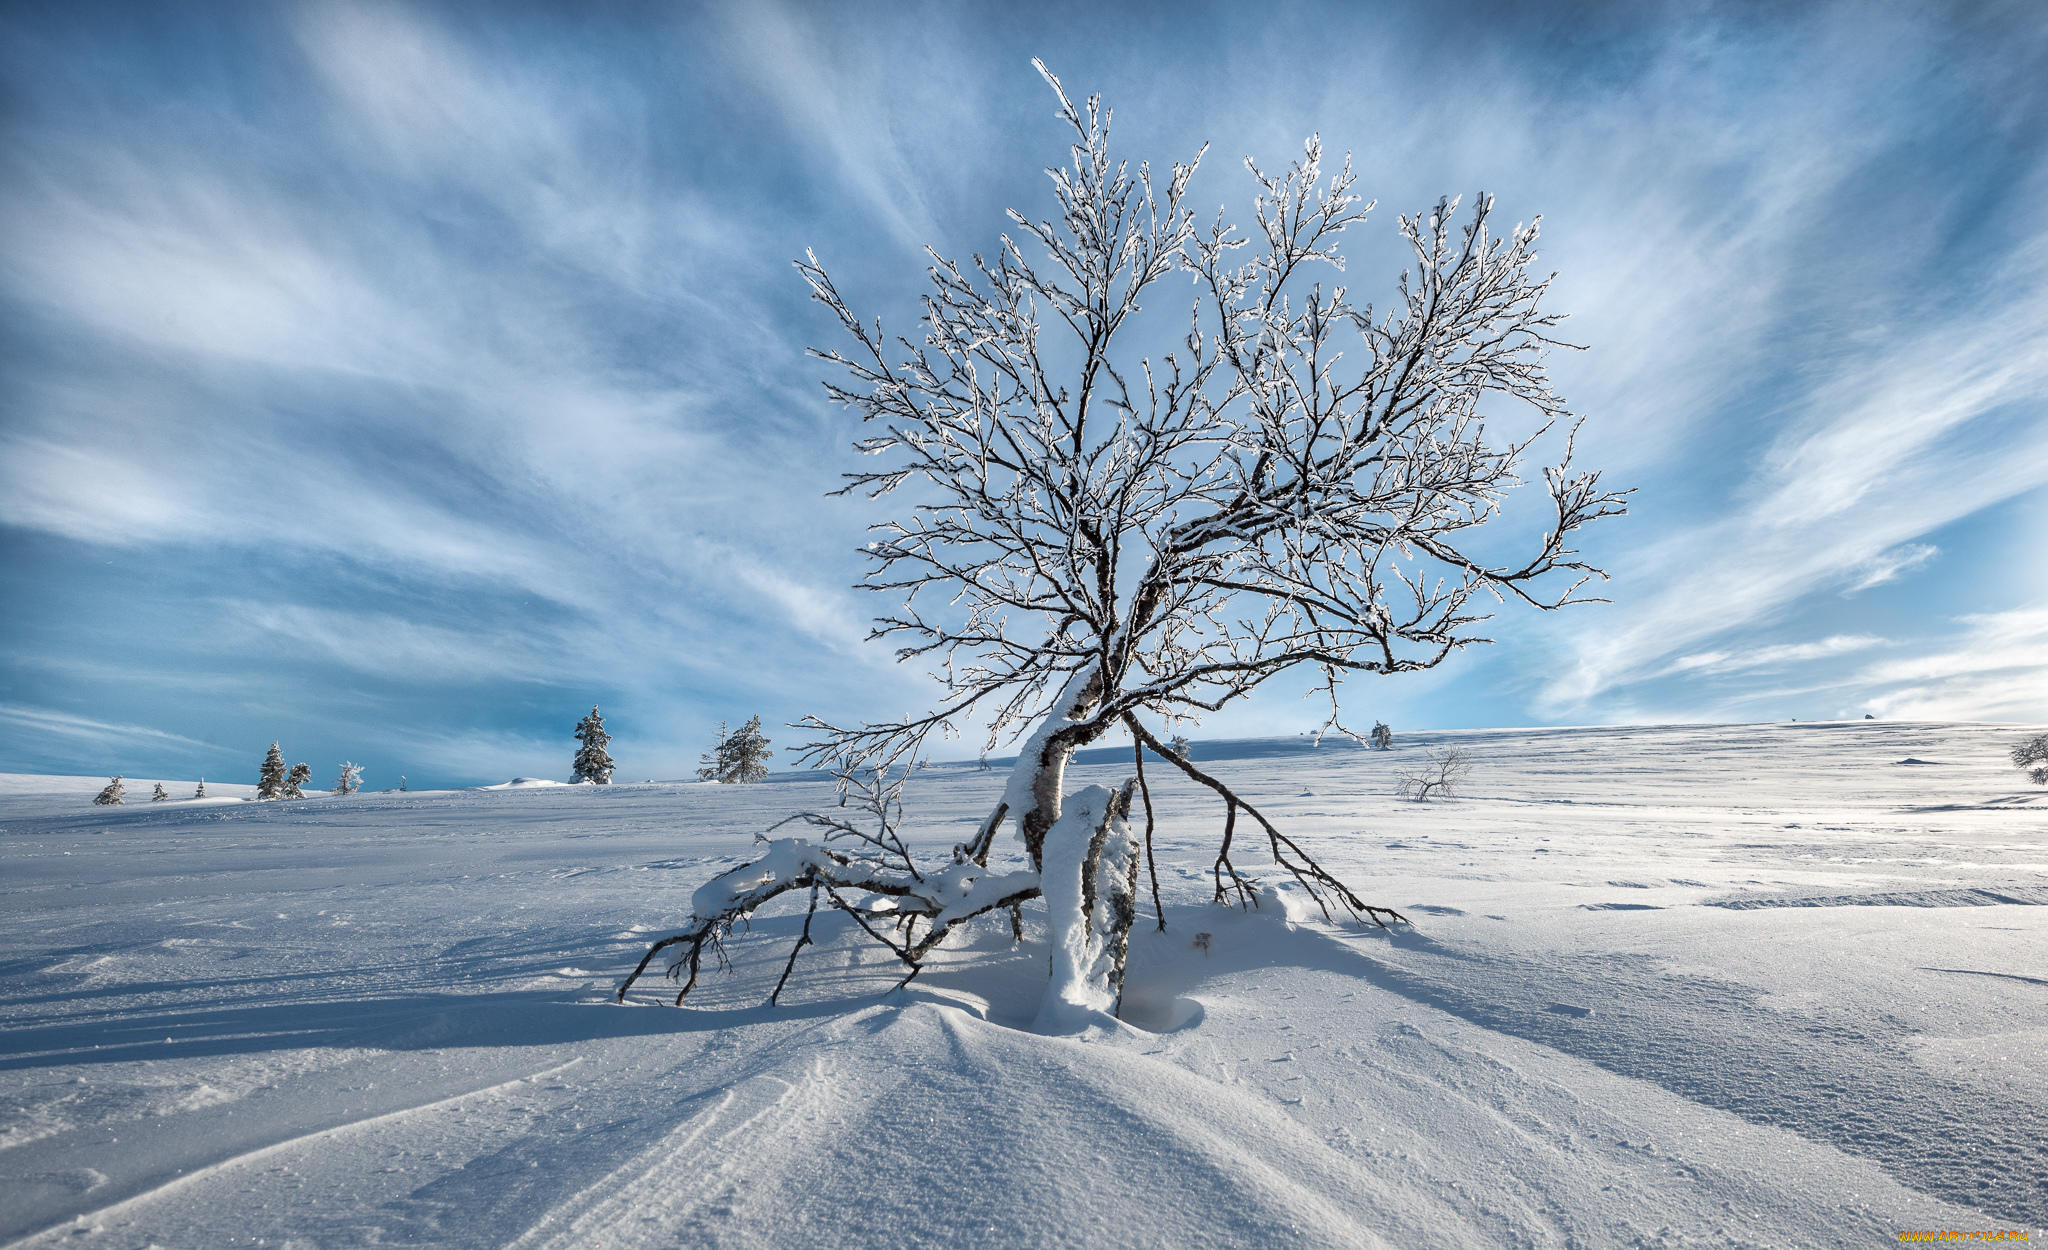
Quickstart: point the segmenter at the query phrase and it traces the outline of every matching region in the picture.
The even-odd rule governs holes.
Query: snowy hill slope
[[[610,988],[704,878],[747,855],[754,832],[800,806],[831,804],[826,785],[541,787],[325,798],[315,804],[88,804],[94,791],[21,777],[0,781],[0,1244],[591,1246],[906,1244],[1106,1245],[1843,1244],[1923,1229],[2048,1225],[2048,1177],[2039,1132],[2048,1099],[2048,798],[2003,762],[2017,728],[1870,723],[1503,731],[1406,736],[1391,754],[1297,742],[1203,745],[1214,766],[1366,897],[1407,911],[1416,929],[1392,935],[1203,904],[1220,813],[1206,795],[1151,767],[1168,931],[1140,933],[1122,1031],[1077,1040],[1028,1034],[1046,949],[990,923],[901,993],[874,950],[823,917],[778,1009],[762,1005],[795,937],[795,916],[763,916],[683,1009],[609,1005]],[[929,769],[909,792],[917,835],[946,847],[987,813],[1002,776],[961,765]],[[1393,799],[1393,772],[1452,740],[1478,760],[1465,799],[1424,806]],[[1116,779],[1122,763],[1077,767],[1073,784]]]

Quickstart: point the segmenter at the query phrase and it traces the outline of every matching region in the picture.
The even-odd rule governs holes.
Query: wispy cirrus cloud
[[[219,745],[140,725],[112,723],[47,708],[15,703],[0,703],[0,721],[22,731],[39,735],[53,735],[83,743],[95,748],[140,748],[181,752],[188,755],[222,750]]]
[[[1777,668],[1843,655],[1883,645],[1885,639],[1864,635],[1837,635],[1813,642],[1765,646],[1743,651],[1718,650],[1679,657],[1671,665],[1671,671],[1704,674],[1717,674]]]
[[[1622,577],[1649,590],[1615,612],[1620,622],[1576,640],[1574,666],[1545,691],[1551,706],[1571,706],[1655,673],[1689,648],[1721,635],[1758,627],[1806,596],[1867,589],[1927,561],[1925,535],[2048,484],[2048,427],[2036,420],[2038,397],[2048,391],[2048,279],[2040,248],[2028,248],[1984,283],[1968,314],[1935,330],[1894,328],[1875,337],[1889,346],[1822,371],[1786,409],[1785,428],[1739,488],[1737,508],[1651,543],[1622,564]]]
[[[1738,701],[1809,699],[1816,695],[1833,701],[1836,715],[1851,715],[1864,710],[1886,719],[2004,721],[2035,724],[2048,723],[2048,606],[2035,605],[1998,613],[1970,614],[1945,622],[1937,644],[1914,652],[1866,664],[1824,680],[1745,694]]]
[[[1866,561],[1856,571],[1856,580],[1842,593],[1849,595],[1894,581],[1925,566],[1940,555],[1940,549],[1932,544],[1910,543],[1882,553]]]
[[[927,204],[922,181],[898,135],[918,121],[889,108],[883,89],[891,83],[911,86],[917,79],[942,72],[938,64],[927,63],[915,73],[891,72],[872,47],[869,33],[856,24],[840,30],[817,21],[819,13],[800,10],[778,0],[761,0],[718,10],[741,70],[778,112],[795,143],[825,156],[871,216],[886,227],[900,246],[913,253],[940,235]]]

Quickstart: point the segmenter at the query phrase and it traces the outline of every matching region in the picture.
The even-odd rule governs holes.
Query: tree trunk
[[[1043,841],[1062,816],[1064,771],[1074,751],[1099,737],[1106,727],[1089,721],[1088,714],[1100,701],[1102,686],[1099,666],[1092,663],[1071,676],[1042,724],[1033,732],[1020,751],[1003,797],[1018,826],[1032,868],[1043,870]]]

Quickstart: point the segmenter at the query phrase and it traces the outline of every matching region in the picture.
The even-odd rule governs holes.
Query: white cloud
[[[2048,605],[1960,618],[1966,632],[1950,650],[1882,662],[1855,674],[1852,685],[1876,691],[1866,699],[1871,710],[1886,718],[1984,720],[2048,723]]]
[[[1836,635],[1815,642],[1764,646],[1742,651],[1717,650],[1680,657],[1671,664],[1671,671],[1716,674],[1762,669],[1779,668],[1842,655],[1882,645],[1885,639],[1864,635]]]
[[[0,719],[17,729],[40,735],[54,735],[100,746],[129,745],[158,750],[169,748],[186,752],[217,751],[224,749],[214,744],[144,726],[108,722],[34,706],[15,703],[0,703]]]
[[[1842,593],[1849,595],[1893,581],[1926,565],[1940,554],[1940,549],[1933,544],[1904,544],[1864,562],[1857,571],[1857,580]]]
[[[1982,312],[1936,328],[1916,328],[1875,353],[1858,353],[1823,374],[1793,406],[1784,436],[1754,469],[1735,509],[1641,548],[1617,568],[1617,586],[1644,588],[1571,644],[1576,661],[1544,694],[1550,707],[1567,708],[1668,668],[1666,659],[1713,637],[1758,627],[1804,595],[1862,585],[1889,560],[1910,561],[1925,534],[2048,483],[2048,427],[2025,413],[2048,385],[2048,279],[2037,251],[2013,259],[1973,302]]]
[[[906,248],[914,250],[938,239],[939,232],[925,203],[922,180],[898,141],[898,118],[884,103],[881,87],[889,75],[863,55],[858,35],[841,39],[826,47],[816,20],[826,10],[793,8],[777,0],[758,0],[748,4],[721,7],[718,12],[732,38],[739,65],[771,99],[798,142],[824,150],[841,178]]]

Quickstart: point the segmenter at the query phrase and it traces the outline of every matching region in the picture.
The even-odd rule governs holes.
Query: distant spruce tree
[[[151,797],[153,801],[166,801],[170,799],[170,796],[161,782],[157,782],[154,787],[154,791]]]
[[[1393,743],[1393,732],[1385,723],[1376,721],[1368,739],[1369,746],[1373,749],[1382,750],[1389,750]]]
[[[724,741],[725,765],[720,780],[735,783],[751,783],[765,778],[770,773],[765,761],[773,754],[768,748],[771,741],[762,734],[759,716],[754,716],[738,731]]]
[[[352,762],[345,762],[340,767],[340,774],[331,793],[344,796],[351,794],[361,787],[363,767]],[[310,768],[307,773],[310,777]]]
[[[202,799],[206,797],[205,787],[203,778],[201,778],[197,784],[194,796],[195,799]]]
[[[267,753],[259,777],[256,797],[260,801],[272,801],[282,797],[287,778],[286,769],[279,743],[274,740]]]
[[[700,757],[700,767],[697,773],[698,779],[702,781],[724,781],[729,735],[726,722],[720,721],[717,741],[713,749]]]
[[[582,744],[576,755],[573,766],[572,783],[609,784],[615,765],[607,750],[611,737],[603,726],[603,720],[597,706],[593,705],[591,713],[580,721],[573,735]]]
[[[96,805],[110,805],[123,803],[124,789],[121,776],[115,775],[94,800]]]
[[[765,778],[769,771],[765,762],[773,753],[768,748],[771,741],[762,734],[759,716],[751,718],[740,730],[729,732],[725,722],[721,722],[716,746],[702,757],[697,778],[731,784],[751,783]]]
[[[292,766],[285,780],[282,792],[280,797],[284,799],[298,799],[303,797],[303,786],[311,779],[312,771],[309,764],[301,762]]]

